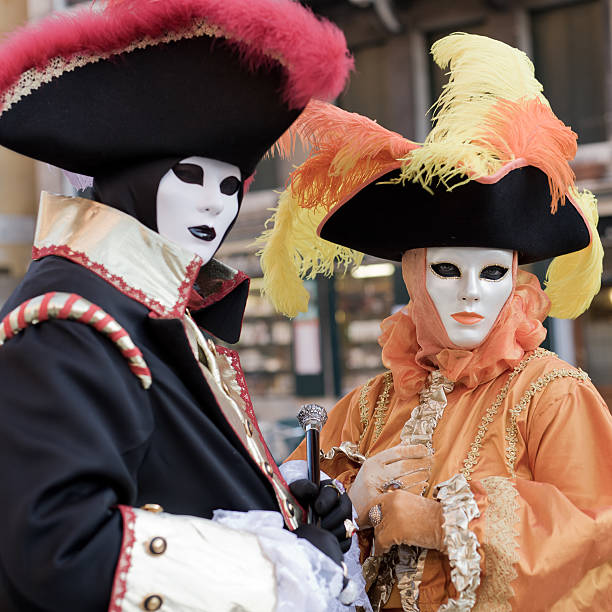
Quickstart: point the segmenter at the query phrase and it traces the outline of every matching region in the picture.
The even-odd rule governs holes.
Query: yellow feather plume
[[[434,179],[447,186],[452,179],[465,176],[465,183],[470,179],[494,174],[507,160],[502,159],[499,150],[486,142],[486,130],[483,134],[483,122],[492,112],[501,99],[515,103],[522,99],[539,98],[544,104],[549,105],[541,93],[542,85],[535,79],[533,64],[524,53],[501,42],[483,36],[461,33],[455,33],[439,40],[432,47],[433,58],[442,69],[450,67],[450,77],[434,107],[433,128],[428,135],[423,146],[411,152],[404,160],[401,179],[418,182],[429,191]]]
[[[319,224],[330,210],[357,189],[377,176],[399,166],[398,159],[417,145],[398,134],[385,129],[374,121],[355,113],[351,113],[327,103],[312,101],[291,128],[278,142],[275,148],[283,157],[290,157],[298,141],[311,149],[308,159],[291,174],[290,185],[281,196],[273,216],[266,224],[267,228],[256,242],[262,246],[258,254],[264,275],[263,293],[271,300],[277,310],[291,317],[307,310],[308,296],[301,279],[312,279],[318,274],[332,276],[335,268],[361,264],[362,254],[319,238],[316,232]]]
[[[570,196],[579,207],[588,223],[591,234],[591,243],[585,248],[579,251],[554,258],[548,268],[546,276],[546,292],[551,302],[551,309],[549,316],[559,318],[572,319],[577,317],[589,307],[594,296],[600,291],[604,250],[597,229],[598,218],[597,201],[593,194],[588,190],[580,191],[574,189],[570,191]]]
[[[360,265],[362,254],[321,239],[316,236],[316,230],[326,213],[326,209],[301,208],[289,187],[281,195],[273,216],[266,224],[271,226],[257,240],[263,247],[258,253],[264,277],[264,286],[261,292],[268,297],[278,311],[289,317],[294,317],[300,312],[307,312],[309,295],[303,284],[302,279],[312,279],[319,273],[331,276],[336,265],[347,267],[352,264]]]

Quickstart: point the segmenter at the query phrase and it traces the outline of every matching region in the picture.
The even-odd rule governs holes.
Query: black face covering
[[[93,199],[127,213],[152,230],[158,232],[156,204],[159,184],[167,172],[183,159],[190,156],[179,158],[166,158],[128,167],[118,171],[100,174],[94,178],[93,191]],[[240,208],[243,196],[243,183],[241,182],[238,194],[238,203]],[[235,223],[235,218],[224,235],[223,241]]]

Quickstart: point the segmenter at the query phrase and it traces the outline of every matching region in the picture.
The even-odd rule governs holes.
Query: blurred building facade
[[[423,139],[431,127],[426,113],[441,90],[445,75],[432,62],[428,51],[435,40],[459,30],[493,37],[524,50],[535,61],[536,73],[556,114],[579,134],[579,152],[573,165],[580,187],[591,189],[598,197],[601,218],[599,228],[606,251],[602,289],[589,311],[575,321],[548,319],[547,347],[588,371],[607,401],[612,404],[612,89],[611,4],[609,0],[438,0],[310,0],[307,4],[342,27],[355,57],[356,69],[349,86],[337,102],[341,107],[370,116],[386,127],[418,141]],[[261,230],[277,197],[272,189],[284,184],[290,165],[270,159],[261,164],[254,187],[244,205],[238,224],[223,249],[223,258],[253,275],[252,298],[247,310],[241,352],[251,388],[263,405],[292,395],[337,397],[381,371],[380,350],[376,342],[380,321],[407,299],[398,267],[369,257],[357,273],[310,283],[314,298],[309,313],[291,322],[275,314],[259,293],[261,275],[251,239]],[[541,263],[533,270],[543,279],[548,262]]]
[[[606,251],[602,289],[590,310],[575,321],[549,320],[548,348],[587,370],[610,404],[612,401],[612,0],[375,0],[304,0],[312,9],[336,22],[345,32],[357,66],[349,87],[337,102],[341,107],[370,116],[386,127],[419,142],[431,127],[425,114],[440,91],[445,77],[428,56],[432,42],[451,32],[462,31],[494,37],[524,50],[535,61],[536,73],[556,114],[579,133],[579,150],[574,167],[580,186],[590,188],[599,198],[601,220],[599,227]],[[376,342],[380,321],[408,299],[397,265],[367,257],[359,271],[332,279],[318,279],[309,284],[313,296],[309,312],[292,320],[280,317],[260,295],[261,274],[252,239],[260,233],[293,164],[302,160],[266,160],[261,164],[253,187],[243,203],[240,217],[218,257],[250,275],[253,280],[239,349],[258,413],[270,422],[294,416],[302,398],[322,398],[329,408],[336,398],[381,371],[380,350]],[[0,149],[0,304],[4,301],[28,266],[39,190],[70,193],[70,188],[58,170]],[[0,31],[4,33],[54,10],[69,10],[78,0],[0,0]],[[542,276],[546,263],[535,271]]]

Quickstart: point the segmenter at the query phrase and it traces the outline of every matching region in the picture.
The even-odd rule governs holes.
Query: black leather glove
[[[335,536],[343,553],[349,550],[351,543],[351,539],[347,537],[344,521],[352,518],[352,505],[347,493],[340,493],[335,487],[331,486],[332,481],[328,479],[321,482],[319,488],[309,479],[301,479],[291,483],[290,490],[300,504],[304,507],[312,506],[315,512],[321,518],[321,527],[330,532]]]

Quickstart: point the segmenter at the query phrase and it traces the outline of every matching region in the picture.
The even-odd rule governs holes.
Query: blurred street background
[[[302,2],[343,28],[357,65],[349,87],[337,101],[338,106],[373,117],[382,125],[418,142],[424,139],[431,125],[425,115],[444,83],[444,75],[432,62],[428,52],[434,41],[452,32],[461,31],[493,37],[525,51],[535,63],[536,74],[555,113],[579,134],[579,152],[573,166],[580,187],[592,190],[599,198],[599,229],[606,253],[601,291],[588,312],[574,321],[547,319],[548,337],[545,346],[569,362],[584,368],[609,404],[612,399],[612,0],[312,0]],[[334,279],[321,278],[310,282],[311,303],[309,312],[291,321],[277,314],[260,294],[261,273],[253,239],[261,232],[293,165],[304,158],[289,161],[269,159],[260,164],[255,182],[243,203],[238,221],[216,257],[252,277],[251,291],[238,348],[258,418],[277,460],[282,460],[302,436],[295,417],[300,405],[314,400],[330,410],[338,398],[382,370],[378,340],[380,321],[408,300],[398,265],[367,257],[360,268]],[[59,171],[0,148],[0,305],[19,282],[28,265],[40,190],[71,194],[72,189]],[[72,10],[79,2],[67,0],[0,0],[0,33],[6,33],[31,20],[37,20],[55,10]],[[546,261],[531,268],[542,280],[547,266]]]

